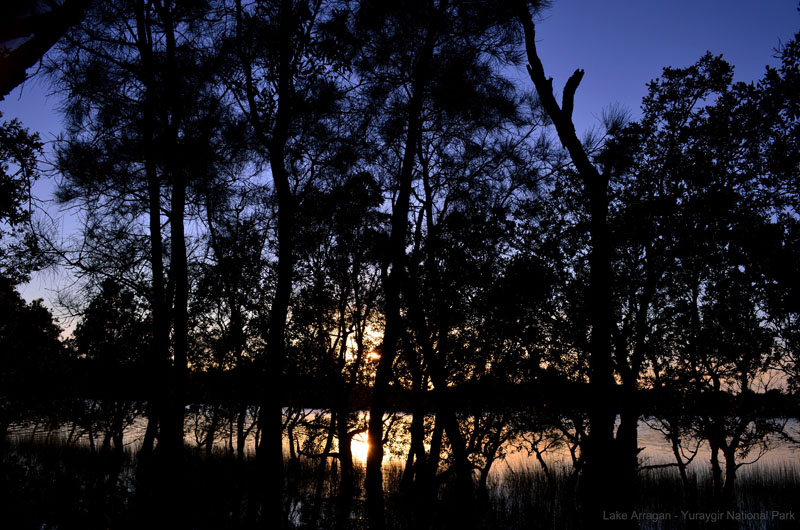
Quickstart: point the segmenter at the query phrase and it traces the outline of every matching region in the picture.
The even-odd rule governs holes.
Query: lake
[[[662,434],[643,420],[638,427],[640,458],[644,464],[653,465],[674,463],[672,448]],[[82,444],[89,444],[89,434],[71,424],[63,424],[54,429],[31,423],[12,425],[9,434],[11,438],[31,438],[42,440],[55,436]],[[800,449],[777,435],[770,435],[769,449],[757,462],[758,466],[772,467],[797,466]],[[506,454],[504,461],[496,461],[492,470],[494,474],[508,469],[517,470],[539,466],[535,456],[524,449],[518,450],[519,441],[513,440],[506,443],[503,449]],[[294,429],[294,441],[296,446],[302,448],[313,434],[307,425],[318,421],[327,422],[328,413],[322,411],[307,409],[300,412],[303,418]],[[409,443],[401,434],[393,437],[384,457],[384,463],[404,463]],[[125,445],[133,450],[137,449],[143,437],[147,419],[139,415],[125,430]],[[203,430],[198,428],[196,409],[187,407],[186,431],[185,440],[188,445],[201,446]],[[544,454],[544,458],[548,465],[571,465],[571,458],[566,446],[562,445]],[[355,461],[365,463],[368,448],[366,431],[355,435],[351,447]],[[217,450],[224,451],[235,445],[235,440],[230,435],[230,424],[222,421],[214,445]],[[693,467],[709,465],[709,451],[706,443],[701,443],[697,457],[691,462]],[[394,428],[397,433],[405,433],[412,417],[408,414],[396,414]],[[792,418],[786,422],[785,430],[800,434],[800,422]],[[255,437],[252,432],[246,439],[245,452],[249,455],[254,454]],[[354,420],[366,425],[368,413],[364,411],[353,413]],[[95,433],[95,444],[101,444],[102,434]],[[285,451],[289,454],[289,440],[287,435],[284,441]],[[254,420],[248,417],[248,424]],[[695,443],[688,443],[693,448]]]

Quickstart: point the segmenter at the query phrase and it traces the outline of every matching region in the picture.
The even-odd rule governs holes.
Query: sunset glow
[[[367,458],[369,448],[368,437],[367,433],[359,433],[353,437],[351,444],[351,449],[354,461],[365,463]]]
[[[800,0],[639,2],[443,0],[213,0],[198,2],[127,0],[5,1],[0,29],[0,515],[0,528],[219,528],[487,530],[794,528],[800,493],[800,233]]]

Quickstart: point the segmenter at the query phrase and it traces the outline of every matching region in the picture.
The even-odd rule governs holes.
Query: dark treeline
[[[781,418],[798,417],[799,365],[800,192],[800,40],[796,37],[777,51],[779,64],[754,83],[733,83],[733,66],[708,53],[691,66],[667,68],[649,84],[637,120],[618,108],[605,109],[599,127],[582,138],[571,117],[584,72],[578,69],[559,90],[538,55],[535,31],[546,2],[455,0],[195,1],[119,0],[90,4],[44,60],[44,74],[63,98],[64,133],[55,143],[56,199],[80,225],[66,242],[31,218],[30,193],[43,145],[17,122],[2,123],[1,135],[0,425],[4,457],[12,451],[8,433],[24,423],[42,422],[74,439],[88,438],[92,451],[123,453],[126,429],[144,417],[136,470],[136,522],[154,527],[182,526],[190,500],[184,486],[191,434],[206,457],[224,449],[237,461],[237,484],[247,491],[225,524],[234,527],[485,527],[489,471],[512,443],[536,456],[549,481],[554,480],[542,455],[565,447],[571,456],[570,488],[582,527],[637,526],[635,521],[610,521],[603,514],[634,512],[643,471],[637,428],[644,419],[671,444],[684,493],[695,487],[688,466],[706,443],[710,498],[718,509],[736,506],[736,471],[765,452],[779,435],[796,444],[800,440]],[[15,290],[34,271],[53,264],[68,268],[76,284],[60,301],[76,317],[66,339],[42,303],[26,303]],[[392,489],[382,457],[398,435],[407,441],[398,489]],[[300,520],[292,508],[301,463],[314,482]],[[351,442],[360,435],[370,443],[364,474],[354,460]]]

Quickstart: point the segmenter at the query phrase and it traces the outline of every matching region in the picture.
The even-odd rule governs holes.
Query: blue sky
[[[600,2],[581,0],[555,0],[553,7],[544,13],[537,27],[537,47],[548,75],[554,77],[554,86],[560,91],[569,76],[577,68],[584,68],[585,75],[576,96],[574,116],[578,130],[595,125],[603,108],[615,103],[625,106],[637,117],[641,99],[646,93],[646,83],[659,76],[664,66],[682,67],[693,64],[707,51],[721,55],[735,67],[735,78],[739,81],[755,81],[763,75],[766,64],[777,64],[773,50],[800,30],[800,17],[797,0],[765,0],[761,2],[738,0],[637,0],[607,0]]]
[[[554,78],[554,86],[559,93],[570,74],[577,68],[584,68],[585,75],[576,97],[574,119],[579,132],[597,125],[603,109],[613,104],[619,104],[631,111],[635,119],[648,81],[659,76],[664,66],[689,66],[708,50],[723,57],[735,66],[736,80],[753,82],[762,76],[766,64],[776,64],[774,49],[791,38],[800,28],[797,0],[764,0],[760,2],[741,0],[607,0],[602,2],[583,0],[556,0],[551,8],[543,14],[537,25],[537,46],[547,74]],[[44,81],[34,79],[11,93],[0,105],[4,120],[19,118],[25,126],[40,133],[44,141],[54,140],[61,127],[56,110],[60,102],[56,96],[48,96],[49,89]],[[52,273],[39,274],[31,284],[23,288],[23,295],[29,299],[42,297],[46,300],[52,297],[47,287],[65,281]],[[52,190],[52,181],[44,178],[34,191],[46,200]],[[68,214],[63,214],[65,227],[70,225]]]

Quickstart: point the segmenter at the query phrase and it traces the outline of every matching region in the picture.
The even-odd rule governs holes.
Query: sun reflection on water
[[[368,434],[364,431],[353,436],[351,443],[351,450],[354,462],[365,465],[369,449]],[[398,459],[398,456],[392,453],[389,446],[385,444],[382,462],[385,465],[394,459]]]
[[[362,463],[366,462],[369,446],[367,433],[358,433],[352,438],[351,449],[354,460]]]

